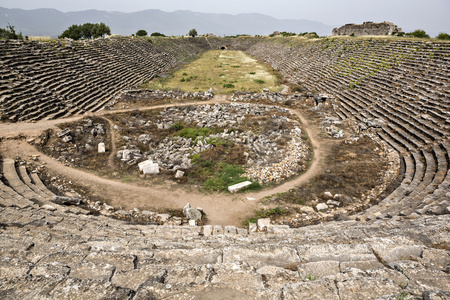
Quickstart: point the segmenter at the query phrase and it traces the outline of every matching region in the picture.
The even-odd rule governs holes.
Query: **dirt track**
[[[209,224],[220,225],[240,225],[244,219],[253,215],[254,210],[263,207],[259,200],[267,196],[287,191],[301,184],[317,174],[327,144],[319,142],[315,128],[309,127],[306,119],[297,111],[292,110],[300,119],[309,137],[314,150],[314,157],[310,168],[303,174],[294,179],[273,188],[254,193],[233,195],[221,194],[207,194],[194,191],[187,191],[172,184],[145,187],[130,183],[125,183],[100,177],[85,171],[68,167],[53,159],[40,153],[40,160],[54,173],[67,178],[76,184],[90,190],[93,196],[98,196],[114,207],[122,207],[127,210],[136,207],[143,209],[157,209],[167,208],[180,209],[189,202],[194,207],[202,207],[207,215]],[[59,124],[79,120],[87,115],[83,115],[65,119],[40,121],[35,123],[29,123],[23,122],[11,124],[0,123],[0,129],[1,137],[11,138],[20,135],[25,136],[26,139],[39,136],[43,130],[54,128]],[[25,158],[32,154],[38,153],[35,147],[30,145],[23,139],[4,139],[0,144],[0,154],[5,158],[14,158],[18,156]],[[223,103],[227,101],[225,96],[217,96],[211,101],[197,102],[201,104]],[[170,106],[191,105],[196,103],[173,104],[153,106],[139,109],[146,110]],[[100,116],[116,112],[122,112],[128,110],[118,110],[114,111],[103,111],[86,114],[92,116]],[[247,197],[255,198],[257,201],[248,201]]]

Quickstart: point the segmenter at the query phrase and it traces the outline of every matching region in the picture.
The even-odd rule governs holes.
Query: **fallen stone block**
[[[252,184],[252,182],[250,181],[246,181],[228,187],[228,191],[231,193],[235,193]]]
[[[98,153],[104,153],[106,152],[106,148],[104,143],[99,143],[98,146]]]
[[[68,197],[60,196],[54,196],[49,200],[52,202],[56,204],[65,205],[80,205],[82,202],[82,200],[77,198]]]

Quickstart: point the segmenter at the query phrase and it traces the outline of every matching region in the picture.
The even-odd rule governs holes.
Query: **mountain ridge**
[[[129,13],[114,11],[104,11],[95,9],[71,12],[63,12],[50,8],[43,8],[31,10],[0,8],[0,27],[5,28],[9,23],[17,30],[28,36],[48,36],[57,37],[72,24],[95,23],[103,22],[109,26],[113,34],[122,35],[130,35],[141,29],[145,30],[149,33],[158,32],[168,35],[186,35],[193,27],[201,34],[212,33],[219,36],[226,35],[248,34],[253,35],[267,35],[275,31],[285,31],[298,33],[315,31],[320,35],[329,35],[334,27],[317,21],[305,20],[281,19],[258,13],[244,13],[236,15],[217,13],[203,13],[186,10],[177,10],[173,12],[167,12],[157,9],[150,9]]]

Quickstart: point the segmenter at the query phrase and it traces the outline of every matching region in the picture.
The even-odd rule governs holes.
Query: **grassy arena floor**
[[[261,92],[262,88],[267,88],[274,92],[283,90],[279,83],[279,76],[269,67],[263,65],[256,60],[247,55],[243,51],[214,50],[203,54],[200,58],[180,69],[167,78],[158,78],[144,85],[142,88],[155,89],[191,91],[205,91],[211,88],[215,94],[230,94],[236,91],[244,91]]]

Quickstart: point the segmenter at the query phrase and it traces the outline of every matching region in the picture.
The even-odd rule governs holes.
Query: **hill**
[[[237,15],[204,13],[198,13],[184,10],[169,12],[153,9],[130,13],[113,12],[93,10],[66,13],[53,9],[46,9],[28,10],[0,8],[0,27],[4,27],[9,23],[25,35],[32,36],[50,36],[55,37],[60,34],[69,26],[73,24],[80,24],[88,22],[93,23],[103,22],[110,26],[113,34],[124,35],[129,35],[142,28],[150,32],[159,32],[169,35],[186,35],[191,28],[196,28],[199,34],[212,33],[220,36],[241,34],[262,35],[267,35],[276,30],[293,32],[297,33],[304,32],[316,32],[320,35],[329,35],[334,27],[319,22],[307,20],[282,20],[260,14],[241,14]]]

